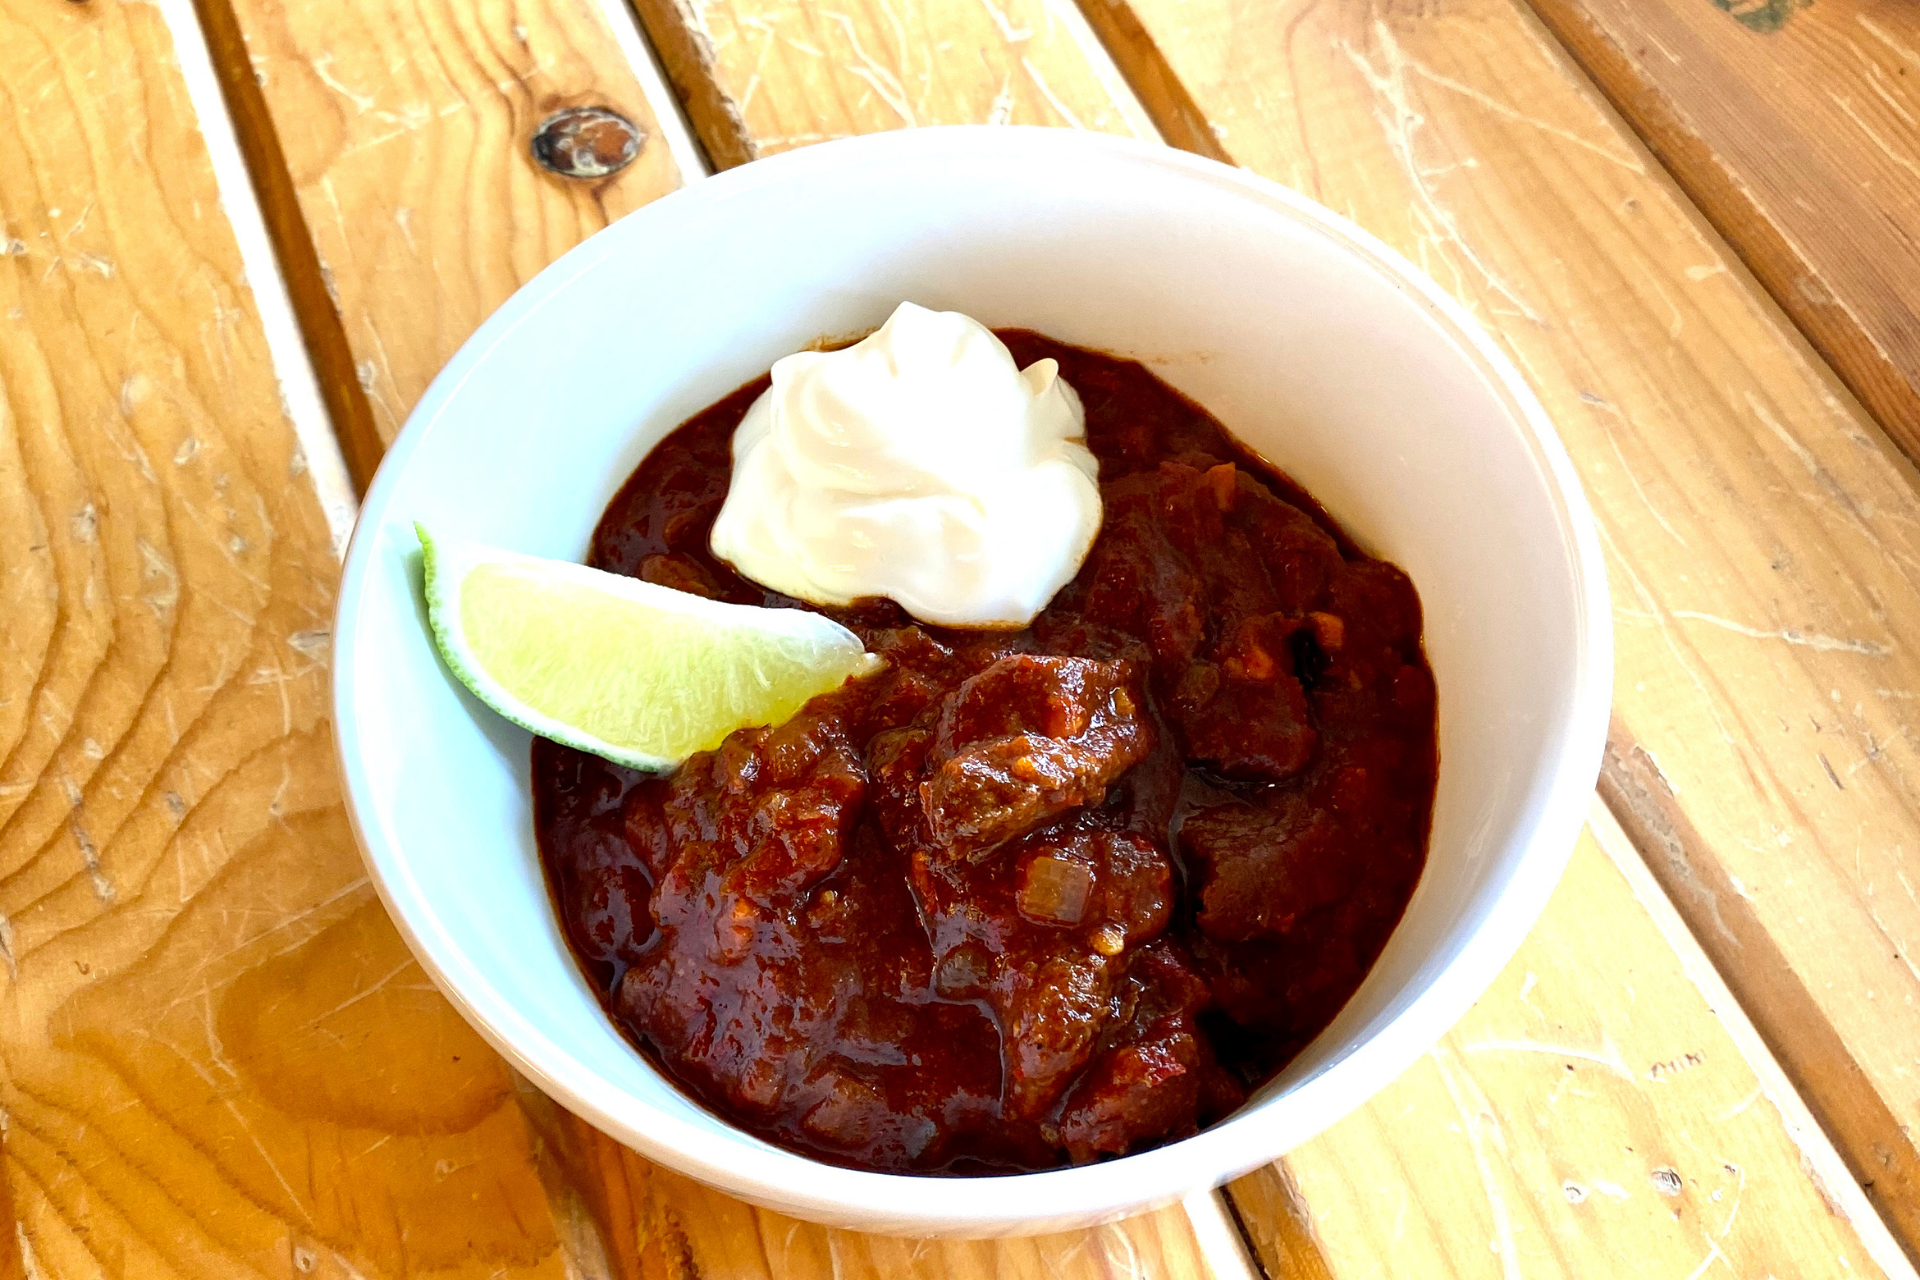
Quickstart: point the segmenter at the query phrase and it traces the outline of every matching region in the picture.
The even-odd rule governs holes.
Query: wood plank
[[[1320,1242],[1331,1276],[1597,1275],[1596,1260],[1614,1258],[1621,1272],[1682,1277],[1728,1268],[1735,1275],[1913,1274],[1906,1261],[1610,815],[1599,807],[1540,926],[1477,1007],[1412,1070],[1332,1132],[1231,1188],[1245,1221],[1286,1224]],[[1271,1274],[1289,1274],[1279,1233],[1255,1231]]]
[[[14,1274],[392,1273],[415,1265],[481,1276],[512,1261],[559,1272],[526,1127],[508,1101],[503,1070],[422,982],[366,885],[332,782],[323,685],[336,541],[311,482],[325,455],[286,418],[263,313],[286,312],[277,285],[244,258],[232,224],[259,225],[236,165],[219,182],[193,107],[220,102],[186,6],[0,3],[0,337],[0,617],[0,952],[5,978],[0,1048],[8,1222],[0,1223],[0,1251]],[[280,365],[289,403],[311,402],[311,372]],[[491,1213],[469,1226],[454,1225],[477,1196]]]
[[[1525,8],[1507,0],[1464,0],[1391,10],[1357,0],[1238,5],[1223,0],[1140,0],[1131,10],[1153,43],[1122,50],[1121,65],[1161,62],[1183,81],[1235,159],[1340,209],[1422,264],[1478,314],[1530,377],[1573,455],[1602,526],[1618,619],[1617,722],[1603,789],[1675,901],[1909,1250],[1920,1240],[1920,1197],[1909,1130],[1920,1114],[1910,1081],[1920,1037],[1920,976],[1907,945],[1920,936],[1920,903],[1908,863],[1917,806],[1920,656],[1910,644],[1920,572],[1920,510],[1911,469]]]
[[[668,99],[624,9],[595,0],[493,0],[396,6],[370,2],[285,5],[264,0],[201,0],[200,6],[267,212],[287,258],[292,287],[349,457],[362,484],[432,377],[485,316],[548,262],[608,222],[705,171]],[[556,112],[583,107],[611,110],[638,128],[639,151],[624,167],[598,177],[563,177],[535,160],[534,137]]]
[[[1781,2],[1718,7],[1691,0],[1532,0],[1535,8],[1782,306],[1910,457],[1920,448],[1920,256],[1920,10],[1898,0],[1825,0],[1817,5]]]
[[[722,167],[830,138],[915,126],[974,123],[1055,124],[1153,138],[1156,129],[1079,13],[1068,0],[868,0],[831,7],[783,0],[634,0],[708,154]]]

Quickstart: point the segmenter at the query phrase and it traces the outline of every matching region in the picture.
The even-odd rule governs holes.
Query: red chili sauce
[[[1214,419],[1136,363],[1011,330],[1000,334],[1022,366],[1050,355],[1085,403],[1088,445],[1099,460],[1105,523],[1082,569],[1026,631],[970,632],[923,626],[883,599],[827,610],[888,660],[884,671],[817,698],[781,727],[741,730],[665,777],[642,774],[539,739],[531,770],[540,850],[568,940],[613,1018],[671,1077],[712,1110],[765,1139],[834,1163],[886,1171],[969,1174],[1033,1170],[1124,1155],[1189,1135],[1228,1114],[1321,1030],[1358,987],[1402,913],[1423,865],[1437,770],[1434,685],[1421,648],[1420,600],[1399,568],[1361,555],[1310,497],[1234,441]],[[811,607],[748,583],[708,553],[708,533],[729,485],[731,433],[768,379],[758,379],[688,421],[651,451],[605,512],[591,545],[591,565],[714,598],[758,605]]]

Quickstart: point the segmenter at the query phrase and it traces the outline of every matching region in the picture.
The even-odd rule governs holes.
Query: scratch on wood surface
[[[359,112],[364,113],[373,107],[377,99],[354,91],[338,80],[331,71],[334,55],[330,53],[323,53],[312,58],[309,64],[319,79],[330,88],[353,103]]]
[[[112,903],[116,896],[115,887],[103,872],[98,848],[83,820],[84,795],[79,785],[63,773],[60,778],[69,804],[68,825],[91,881],[96,897],[103,903]]]
[[[133,1031],[171,1053],[207,1086],[208,1090],[219,1099],[245,1134],[293,1205],[310,1227],[314,1224],[313,1216],[291,1185],[229,1093],[222,1089],[202,1065],[171,1042],[155,1036],[143,1028],[135,1027]]]
[[[1856,20],[1860,26],[1903,59],[1916,67],[1920,67],[1920,53],[1899,41],[1865,14],[1856,14]]]
[[[1484,1109],[1477,1115],[1470,1111],[1461,1085],[1445,1062],[1447,1051],[1437,1047],[1428,1051],[1458,1114],[1481,1178],[1495,1232],[1492,1248],[1501,1261],[1503,1280],[1523,1280],[1510,1214],[1496,1179],[1493,1162],[1488,1156],[1480,1130],[1480,1121],[1485,1120],[1499,1137],[1498,1122]]]
[[[1611,553],[1612,561],[1622,569],[1661,635],[1662,641],[1696,689],[1723,742],[1733,745],[1736,741],[1720,714],[1718,703],[1699,674],[1682,652],[1664,608],[1654,596],[1615,542],[1606,525],[1602,522],[1597,528],[1606,550]]]
[[[979,0],[1003,38],[1010,44],[1023,42],[1031,39],[1033,33],[1030,27],[1015,28],[1004,12],[990,0]]]
[[[1892,92],[1885,73],[1881,66],[1856,44],[1849,42],[1849,46],[1859,59],[1866,74],[1868,87],[1909,126],[1920,124],[1920,120],[1912,115]]]
[[[1920,984],[1920,967],[1916,967],[1906,940],[1896,935],[1881,917],[1874,902],[1869,885],[1869,892],[1865,900],[1869,918],[1882,937],[1893,949],[1894,956],[1915,981]]]
[[[224,1043],[217,1030],[212,991],[207,990],[202,1001],[203,1031],[211,1061],[230,1077],[237,1079],[238,1073],[234,1065],[225,1053]]]
[[[846,13],[822,9],[819,14],[841,26],[858,64],[847,64],[844,70],[864,81],[899,118],[905,127],[915,127],[918,123],[898,75],[876,61],[861,43],[856,25]]]
[[[1776,418],[1762,398],[1749,391],[1746,398],[1750,409],[1760,421],[1794,456],[1821,487],[1853,528],[1877,548],[1885,549],[1882,540],[1867,522],[1866,516],[1853,496],[1832,474],[1815,454]],[[1901,556],[1895,552],[1894,559],[1901,560]]]
[[[1003,75],[1002,83],[990,107],[986,121],[989,125],[999,125],[1007,123],[1010,119],[1013,111],[1014,101],[1011,89],[1011,71]]]
[[[166,621],[178,604],[180,592],[178,572],[170,560],[144,537],[136,537],[136,546],[142,559],[142,577],[149,584],[149,590],[140,597],[161,621]]]
[[[1685,327],[1683,314],[1678,306],[1660,283],[1654,274],[1650,273],[1644,277],[1646,282],[1670,311],[1668,334],[1670,339],[1677,340]]]
[[[747,23],[761,30],[762,38],[752,70],[737,103],[737,110],[743,115],[748,111],[761,83],[765,66],[775,45],[779,42],[779,36],[770,24],[762,22]]]
[[[1033,83],[1045,99],[1068,125],[1077,130],[1085,130],[1085,125],[1052,90],[1030,59],[1023,55],[1019,61]]]
[[[1137,1249],[1124,1227],[1116,1224],[1107,1224],[1097,1229],[1102,1255],[1110,1272],[1116,1272],[1127,1280],[1149,1280],[1151,1273],[1144,1265]]]
[[[1383,130],[1390,149],[1414,190],[1417,211],[1481,277],[1485,285],[1517,307],[1521,317],[1535,324],[1544,324],[1544,318],[1485,262],[1461,232],[1456,217],[1440,201],[1417,154],[1416,136],[1426,123],[1426,117],[1413,104],[1407,76],[1416,69],[1415,62],[1404,53],[1388,24],[1377,19],[1372,30],[1382,63],[1380,67],[1344,39],[1336,44],[1362,76],[1378,100],[1374,113]]]
[[[341,901],[369,887],[369,879],[363,874],[316,902],[295,912],[260,912],[273,917],[273,923],[251,936],[240,937],[235,946],[223,951],[201,957],[186,976],[192,976],[207,972],[221,961],[276,934],[288,930]],[[201,998],[207,988],[197,988],[172,1000],[158,1012],[165,1014],[189,1000]],[[313,935],[308,934],[298,938],[270,955],[275,956],[287,954],[308,943]],[[218,863],[222,866],[230,859],[224,849]]]
[[[1844,639],[1788,628],[1769,630],[1754,627],[1715,615],[1693,610],[1671,610],[1670,616],[1680,619],[1703,622],[1752,639],[1781,641],[1787,644],[1827,652],[1846,652],[1881,658],[1890,657],[1895,650],[1892,645],[1861,639]]]
[[[1851,98],[1831,93],[1830,98],[1874,144],[1887,157],[1916,177],[1920,177],[1920,168],[1909,158],[1898,151],[1853,108]]]
[[[14,1224],[23,1273],[26,1280],[42,1280],[43,1274],[36,1257],[31,1236],[24,1223],[16,1220]]]
[[[1686,1280],[1698,1280],[1715,1261],[1726,1261],[1718,1241],[1707,1235],[1703,1232],[1703,1238],[1707,1240],[1709,1247],[1708,1253],[1686,1278]],[[1728,1263],[1729,1270],[1732,1264]]]
[[[1505,1039],[1497,1038],[1461,1045],[1461,1051],[1469,1053],[1506,1052],[1536,1053],[1558,1058],[1570,1058],[1590,1062],[1607,1068],[1624,1079],[1631,1081],[1638,1080],[1609,1036],[1603,1038],[1599,1050],[1591,1050],[1565,1045],[1520,1038]]]
[[[1744,1167],[1735,1165],[1723,1160],[1723,1168],[1736,1173],[1739,1179],[1731,1209],[1719,1233],[1719,1237],[1723,1242],[1730,1232],[1742,1204],[1747,1179]]]
[[[1726,1123],[1742,1114],[1763,1096],[1763,1088],[1758,1084],[1740,1101],[1715,1114],[1713,1118],[1716,1124]]]
[[[1658,506],[1647,493],[1634,469],[1628,461],[1615,433],[1603,424],[1602,430],[1635,494],[1659,526],[1684,548],[1688,548],[1687,541],[1668,521]],[[1643,438],[1647,436],[1632,419],[1612,403],[1597,395],[1583,392],[1580,397],[1581,401],[1621,420]]]
[[[1645,166],[1636,155],[1617,151],[1582,137],[1568,130],[1531,116],[1468,85],[1438,73],[1417,60],[1408,59],[1408,67],[1430,82],[1461,95],[1496,114],[1562,139],[1641,176],[1646,174]]]
[[[406,959],[373,982],[331,1008],[308,1019],[302,1024],[303,1028],[312,1028],[322,1021],[337,1014],[377,993],[396,977],[416,965],[410,954]]]

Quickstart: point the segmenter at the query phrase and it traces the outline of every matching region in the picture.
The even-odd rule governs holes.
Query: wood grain
[[[1552,907],[1484,1000],[1414,1068],[1334,1131],[1231,1189],[1246,1221],[1272,1222],[1299,1215],[1324,1251],[1330,1276],[1608,1275],[1602,1260],[1618,1259],[1618,1274],[1687,1276],[1725,1269],[1735,1275],[1911,1274],[1911,1269],[1736,1009],[1633,850],[1603,809],[1576,851]],[[1271,1273],[1292,1274],[1283,1253],[1255,1231]],[[1675,950],[1698,958],[1691,974]]]
[[[721,167],[830,138],[923,125],[985,123],[1063,125],[1152,138],[1156,130],[1077,10],[1066,0],[852,0],[827,5],[780,0],[634,0],[708,153]]]
[[[206,65],[184,8],[0,4],[0,435],[0,936],[5,1179],[13,1219],[0,1225],[0,1249],[17,1275],[404,1272],[561,1271],[528,1130],[498,1062],[423,981],[365,883],[333,785],[323,689],[336,558],[305,454],[286,416],[256,297],[226,213],[235,191],[221,189],[196,119],[183,67]]]
[[[1910,456],[1920,447],[1920,255],[1920,10],[1898,0],[1846,0],[1720,8],[1693,0],[1533,0],[1536,9],[1779,303]]]
[[[1910,1250],[1920,1238],[1910,1127],[1920,1115],[1910,1078],[1920,1037],[1920,976],[1907,947],[1920,933],[1913,869],[1920,658],[1911,645],[1920,570],[1920,510],[1911,469],[1525,8],[1503,0],[1461,0],[1415,5],[1304,0],[1250,8],[1216,0],[1141,0],[1132,9],[1154,43],[1123,52],[1120,61],[1162,60],[1182,79],[1236,161],[1311,193],[1406,252],[1472,308],[1528,374],[1572,453],[1602,526],[1618,622],[1617,724],[1605,788],[1667,889]]]
[[[484,318],[541,267],[609,221],[679,186],[700,165],[674,113],[655,109],[654,71],[629,30],[624,45],[616,24],[632,20],[591,0],[437,0],[400,6],[368,2],[288,5],[261,0],[199,0],[264,201],[287,260],[289,279],[349,454],[363,483],[434,374]],[[530,142],[539,124],[561,108],[608,107],[639,126],[644,140],[636,159],[611,176],[589,181],[559,176],[534,161]]]

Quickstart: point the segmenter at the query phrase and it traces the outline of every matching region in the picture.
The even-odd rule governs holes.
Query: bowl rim
[[[347,552],[334,623],[332,691],[335,751],[351,824],[374,885],[410,949],[445,995],[490,1045],[549,1096],[647,1158],[734,1194],[804,1217],[925,1233],[960,1234],[1117,1217],[1210,1187],[1269,1162],[1318,1134],[1393,1081],[1450,1028],[1491,984],[1530,931],[1563,873],[1588,810],[1605,740],[1612,690],[1611,613],[1598,531],[1576,472],[1542,405],[1503,350],[1464,308],[1403,256],[1358,226],[1292,190],[1252,173],[1155,142],[1046,127],[961,125],[921,128],[836,140],[769,157],[690,184],[622,218],[567,252],[522,286],[470,336],[431,384],[387,452],[365,496]],[[1503,402],[1543,476],[1574,574],[1576,649],[1568,730],[1553,749],[1551,781],[1518,865],[1458,954],[1384,1027],[1285,1093],[1175,1143],[1105,1163],[1031,1173],[965,1178],[879,1173],[831,1165],[751,1139],[732,1145],[612,1087],[501,997],[454,942],[377,813],[364,760],[357,751],[355,636],[374,561],[372,547],[402,473],[468,378],[545,300],[622,249],[662,217],[821,172],[930,156],[1007,159],[1067,155],[1128,165],[1247,198],[1319,231],[1418,302],[1441,324]]]

